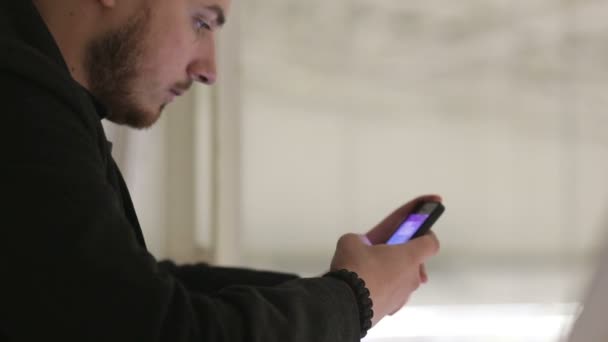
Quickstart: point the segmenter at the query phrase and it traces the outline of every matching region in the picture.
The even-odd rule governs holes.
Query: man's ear
[[[107,8],[111,8],[115,7],[116,3],[116,1],[114,0],[98,0],[102,6],[106,7]]]

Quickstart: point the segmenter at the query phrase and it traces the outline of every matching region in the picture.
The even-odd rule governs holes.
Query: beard
[[[109,120],[119,124],[124,124],[136,128],[148,128],[157,121],[163,108],[160,108],[156,111],[147,108],[138,101],[136,87],[140,74],[139,63],[145,51],[145,40],[150,18],[150,10],[146,9],[130,19],[128,24],[118,29],[107,33],[91,41],[87,48],[84,67],[88,77],[89,89],[96,98],[107,107]]]

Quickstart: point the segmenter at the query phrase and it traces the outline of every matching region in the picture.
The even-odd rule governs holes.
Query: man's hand
[[[410,296],[420,285],[428,280],[424,266],[425,261],[438,253],[439,243],[433,232],[400,245],[386,245],[385,243],[394,232],[397,227],[418,204],[423,201],[442,201],[439,196],[430,195],[417,198],[398,209],[390,215],[365,235],[347,234],[340,238],[331,265],[331,270],[346,269],[357,273],[365,282],[370,292],[373,303],[374,316],[371,323],[374,325],[387,315],[393,314],[406,304]]]

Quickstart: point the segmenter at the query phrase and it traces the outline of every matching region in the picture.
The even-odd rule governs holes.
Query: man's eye
[[[200,18],[195,18],[195,27],[197,31],[206,30],[211,30],[211,27],[204,19]]]

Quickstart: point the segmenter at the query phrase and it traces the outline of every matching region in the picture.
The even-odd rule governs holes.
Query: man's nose
[[[190,66],[188,71],[190,78],[194,81],[203,83],[207,85],[211,85],[215,83],[217,78],[217,73],[216,69],[215,56],[209,56],[209,57],[196,60]]]
[[[215,36],[211,34],[203,41],[199,45],[196,50],[196,57],[190,64],[188,68],[188,74],[192,81],[200,82],[207,85],[211,85],[215,83],[217,78],[216,61],[216,47]]]

